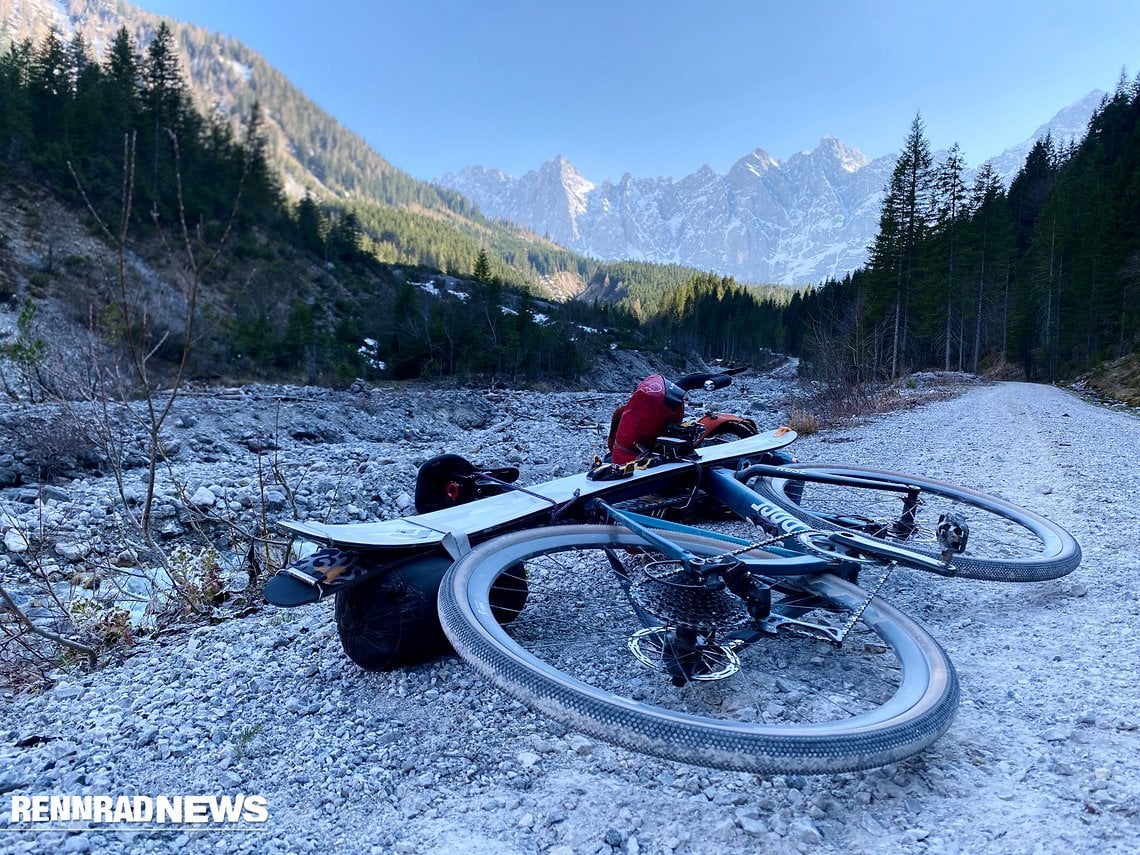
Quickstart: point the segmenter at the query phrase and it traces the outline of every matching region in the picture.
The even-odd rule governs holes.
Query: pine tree
[[[182,127],[189,104],[178,56],[177,46],[172,31],[166,23],[162,21],[147,49],[141,71],[144,104],[150,116],[157,126],[177,131]]]
[[[126,28],[122,27],[117,32],[104,60],[102,81],[107,124],[120,136],[134,126],[142,86],[141,69],[135,44]]]
[[[324,219],[320,209],[310,194],[306,192],[305,196],[297,203],[296,212],[296,219],[301,245],[314,254],[323,257],[325,253],[324,224]]]
[[[875,274],[871,281],[878,284],[876,298],[870,307],[871,311],[878,312],[887,304],[891,325],[889,368],[890,377],[897,377],[909,343],[911,293],[916,274],[919,241],[926,233],[932,160],[921,116],[916,114],[902,152],[893,170],[882,209],[879,233],[871,249],[871,267]]]
[[[38,139],[44,142],[58,143],[64,137],[64,100],[70,93],[67,52],[56,28],[52,27],[34,54],[30,71],[29,85],[33,114],[33,129]]]
[[[991,292],[996,282],[1001,284],[1000,312],[1001,324],[1001,343],[1000,358],[1004,362],[1008,327],[1009,301],[1009,255],[1012,249],[1012,232],[1002,180],[988,160],[979,168],[971,189],[970,206],[972,213],[969,232],[973,250],[975,287],[973,344],[971,350],[970,370],[976,374],[986,342],[983,337],[989,308],[992,303]]]
[[[490,261],[487,252],[485,248],[480,248],[475,263],[473,271],[473,277],[475,281],[484,284],[490,283],[491,275]]]
[[[142,112],[148,128],[150,151],[150,160],[152,164],[150,193],[153,201],[158,202],[162,188],[172,185],[173,181],[166,181],[162,170],[169,162],[171,175],[173,171],[172,159],[165,158],[163,154],[171,149],[171,144],[182,145],[193,139],[195,133],[187,127],[192,110],[182,75],[174,36],[168,25],[162,21],[147,49],[141,68],[142,98]]]
[[[957,239],[961,222],[967,213],[967,192],[963,178],[966,163],[956,142],[947,154],[946,160],[937,167],[934,174],[934,190],[935,228],[945,244],[944,299],[945,311],[943,371],[951,370],[951,356],[954,337],[954,322],[956,313],[961,323],[962,301],[956,276],[956,266],[958,250]],[[962,344],[959,340],[959,369],[962,361]]]

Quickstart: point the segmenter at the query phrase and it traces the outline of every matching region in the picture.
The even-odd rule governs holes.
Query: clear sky
[[[431,180],[470,165],[497,167],[517,177],[561,153],[593,182],[633,175],[682,177],[707,164],[720,173],[757,147],[780,160],[831,135],[873,157],[898,150],[918,110],[935,150],[958,142],[971,166],[1023,140],[1061,109],[1094,89],[1113,90],[1123,67],[1132,78],[1140,71],[1140,0],[879,0],[562,0],[132,0],[148,11],[238,38],[286,74],[304,93],[371,144],[381,155],[416,178]]]

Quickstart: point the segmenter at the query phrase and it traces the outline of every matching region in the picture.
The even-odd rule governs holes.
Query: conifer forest
[[[957,147],[936,158],[916,115],[886,188],[879,228],[864,269],[813,288],[745,285],[713,273],[638,262],[597,262],[487,219],[451,190],[432,195],[418,184],[392,204],[284,193],[260,130],[264,119],[255,103],[241,129],[194,109],[170,30],[163,24],[143,51],[122,28],[103,57],[95,57],[79,35],[66,42],[53,30],[40,43],[20,42],[0,56],[0,183],[5,189],[39,187],[75,210],[93,232],[100,224],[130,239],[142,256],[159,252],[170,224],[187,223],[202,242],[227,246],[223,259],[212,271],[192,367],[198,376],[335,382],[358,376],[573,382],[608,348],[674,349],[744,363],[776,350],[799,356],[819,375],[841,383],[888,379],[916,369],[961,370],[1055,382],[1136,351],[1140,335],[1140,82],[1122,79],[1091,120],[1084,140],[1063,147],[1047,137],[1036,144],[1008,189],[987,162],[971,171]],[[107,299],[105,275],[92,272],[86,285],[52,283],[51,269],[33,276],[34,296],[58,296],[79,317],[97,318]],[[562,276],[580,284],[584,297],[559,302],[546,286]],[[12,276],[0,278],[0,299],[16,299]]]

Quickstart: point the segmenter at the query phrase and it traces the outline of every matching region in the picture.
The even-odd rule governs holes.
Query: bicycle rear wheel
[[[733,595],[671,584],[668,561],[628,530],[609,526],[563,526],[516,532],[483,544],[454,565],[440,587],[439,606],[442,626],[459,654],[504,691],[582,733],[647,754],[703,766],[767,773],[831,773],[867,768],[901,760],[925,748],[948,729],[959,699],[956,672],[941,648],[916,622],[855,586],[831,576],[772,578],[773,614],[788,618],[793,635],[761,636],[751,630]],[[524,610],[506,625],[492,612],[495,579],[516,563],[525,566],[529,597]],[[666,655],[686,628],[695,636],[697,652],[682,686],[674,685],[675,657]],[[670,538],[696,555],[723,554],[724,542],[672,532]],[[811,626],[854,626],[840,646],[809,635]]]
[[[792,467],[807,472],[854,477],[916,486],[922,489],[922,501],[917,510],[913,529],[894,525],[902,513],[900,494],[863,487],[840,486],[787,478],[759,477],[753,487],[811,527],[831,530],[854,529],[932,557],[941,557],[934,529],[943,513],[958,513],[971,527],[966,552],[954,556],[951,563],[962,578],[1008,582],[1039,581],[1063,577],[1078,566],[1082,553],[1074,538],[1062,527],[1030,511],[993,496],[916,475],[844,465],[799,464]]]

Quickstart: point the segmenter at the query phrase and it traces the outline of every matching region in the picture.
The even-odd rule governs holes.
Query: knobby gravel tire
[[[624,528],[575,524],[512,533],[483,544],[455,564],[440,587],[439,601],[441,623],[458,654],[505,692],[579,732],[642,753],[701,766],[761,773],[836,773],[874,767],[904,759],[926,748],[948,729],[957,707],[959,691],[955,670],[939,644],[914,621],[877,598],[866,605],[859,624],[864,641],[853,641],[851,655],[823,641],[765,636],[739,656],[745,664],[751,651],[774,657],[772,667],[752,676],[743,663],[741,672],[714,684],[691,682],[682,690],[620,649],[629,637],[608,625],[597,625],[597,636],[578,640],[577,654],[590,683],[555,666],[559,645],[573,646],[570,622],[609,624],[603,613],[630,617],[635,611],[612,570],[582,580],[559,578],[560,572],[583,567],[576,555],[644,555],[644,542]],[[834,719],[818,722],[787,720],[739,720],[742,710],[716,715],[695,714],[644,695],[650,690],[667,699],[692,691],[738,692],[732,687],[768,681],[774,690],[754,689],[752,713],[762,706],[792,704],[793,698],[816,702],[810,687],[794,684],[785,675],[790,660],[778,660],[792,641],[816,646],[804,653],[804,671],[812,681],[825,679],[827,651],[890,663],[892,679],[885,697],[856,712],[827,697],[822,702],[835,704]],[[508,625],[501,625],[491,608],[494,581],[506,568],[520,563],[532,568],[545,560],[558,566],[549,583],[529,569],[530,599],[526,610]],[[867,595],[856,586],[827,574],[785,581],[799,591],[800,599],[855,610],[864,604]],[[724,543],[686,534],[669,537],[696,555],[723,553]],[[548,597],[555,620],[567,623],[544,632],[525,628],[531,611],[540,610]],[[642,686],[633,698],[601,686],[615,669],[635,676],[619,678]],[[832,662],[836,687],[849,686],[854,672],[843,673],[841,663]],[[562,592],[562,582],[579,583],[580,603]],[[596,678],[589,663],[594,658],[598,664]],[[537,636],[519,641],[527,631]]]
[[[1048,519],[995,496],[911,474],[844,465],[802,464],[790,467],[823,474],[852,476],[919,486],[929,501],[925,510],[925,542],[910,538],[888,541],[932,557],[940,557],[940,550],[933,537],[933,527],[941,509],[964,509],[971,530],[967,551],[951,560],[958,577],[999,582],[1033,582],[1059,578],[1072,572],[1081,562],[1081,549],[1071,534]],[[754,480],[753,488],[814,529],[839,530],[845,528],[812,511],[878,518],[898,514],[899,500],[895,495],[867,488],[847,488],[766,476]],[[892,503],[892,509],[876,513]]]

